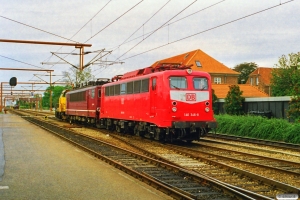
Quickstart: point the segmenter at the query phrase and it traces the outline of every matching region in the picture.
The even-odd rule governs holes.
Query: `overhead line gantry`
[[[84,47],[91,47],[92,45],[92,44],[74,43],[55,42],[38,41],[24,40],[14,40],[4,39],[0,39],[0,42],[13,43],[17,43],[34,44],[52,45],[69,46],[74,46],[75,48],[79,48],[80,51],[79,56],[80,56],[79,63],[80,63],[79,66],[80,71],[84,70],[83,69],[83,65]]]

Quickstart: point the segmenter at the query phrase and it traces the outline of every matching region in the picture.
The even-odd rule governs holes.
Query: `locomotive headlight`
[[[176,107],[172,107],[172,111],[175,112],[177,111],[177,108]]]
[[[205,110],[207,112],[211,111],[210,110],[209,107],[206,107]]]

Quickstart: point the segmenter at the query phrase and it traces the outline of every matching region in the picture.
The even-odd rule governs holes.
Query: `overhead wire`
[[[163,28],[167,26],[171,25],[184,19],[192,16],[198,13],[208,9],[217,5],[225,1],[226,0],[222,0],[218,2],[206,7],[199,10],[195,12],[181,18],[180,18],[177,20],[166,25],[165,25],[162,27],[160,28]],[[126,42],[123,42],[121,45],[126,44],[124,43],[128,43],[140,38],[145,36],[146,35],[150,34],[154,31],[153,30],[149,32],[135,38],[133,38],[133,39]],[[114,49],[119,47],[117,46],[121,46],[119,45],[116,46],[111,49]]]
[[[87,42],[97,35],[111,25],[126,14],[142,2],[145,0],[142,0],[136,4],[121,15],[107,25],[99,31],[84,42],[82,43],[86,43]],[[107,5],[111,0],[103,7],[103,8],[107,6]],[[70,54],[74,52],[76,50],[74,50],[70,52]],[[69,55],[67,55],[63,58],[65,58]],[[85,25],[88,24],[87,22]],[[97,15],[99,13],[98,11]],[[94,17],[96,16],[95,14]],[[61,60],[57,61],[58,62]]]
[[[144,25],[148,23],[151,19],[163,9],[171,0],[168,0],[165,4],[156,11],[150,18],[145,21],[147,22],[145,22],[138,28],[126,39],[121,44],[116,47],[117,48],[118,48],[123,45],[123,44],[127,42],[127,40],[131,38],[135,33],[143,27],[144,27]]]
[[[71,39],[77,35],[87,24],[91,21],[105,8],[112,0],[109,0],[99,11],[84,24],[78,31],[74,34],[73,35],[70,39]],[[46,59],[47,61],[45,62],[48,62],[53,55],[52,53],[51,56]],[[62,46],[57,50],[55,51],[60,51],[58,50],[62,49],[63,46]],[[74,50],[70,53],[70,54],[74,52]],[[68,55],[64,57],[65,59]],[[52,68],[54,66],[53,64]]]
[[[289,0],[289,1],[282,3],[281,1],[279,5],[277,5],[273,6],[254,13],[241,17],[236,19],[219,25],[193,34],[167,43],[148,50],[120,60],[126,60],[151,51],[161,48],[170,44],[171,44],[187,39],[203,33],[206,32],[216,29],[235,22],[249,17],[255,15],[269,10],[277,7],[291,2],[295,0]],[[33,27],[30,26],[5,17],[4,16],[0,16],[0,17],[25,25],[35,29],[39,30],[43,32],[48,33],[47,31],[41,30],[37,28]],[[91,37],[86,42],[93,38],[94,37],[110,25],[116,21],[115,19],[114,21],[107,26],[103,29],[102,29]],[[70,41],[74,41],[69,39],[68,39],[49,32],[49,34],[57,36]],[[189,15],[176,21],[172,22],[173,23],[188,17],[192,15],[198,13],[196,12],[194,13]],[[75,35],[85,26],[87,25],[90,20],[75,34]],[[24,64],[26,64],[40,68],[42,67],[40,67],[26,63]],[[14,60],[15,59],[13,59],[3,56],[1,56],[12,60]],[[23,63],[25,62],[15,60],[16,61],[19,62]],[[216,4],[223,2],[224,0],[217,3]],[[141,2],[142,2],[141,0],[138,4]],[[95,17],[98,13],[94,16]],[[112,0],[108,1],[110,2]],[[211,7],[215,5],[210,6]],[[123,16],[125,14],[124,12]],[[117,18],[118,19],[121,17]]]
[[[184,19],[192,16],[198,13],[208,9],[217,5],[225,1],[226,0],[222,0],[218,2],[201,9],[195,12],[181,18],[180,18],[177,20],[168,24],[169,25],[164,25],[160,28],[163,28],[170,25],[180,21]],[[93,71],[95,72],[99,70],[101,70],[98,74],[103,71],[108,67],[106,66],[102,68],[99,68]],[[116,46],[111,49],[115,49],[114,50],[116,49],[120,46],[126,43],[125,41],[129,39],[126,39],[124,42],[119,45]],[[142,37],[145,36],[144,33],[143,35],[135,38],[127,42],[130,42],[137,39]],[[154,31],[151,31],[146,34],[146,35],[154,33]],[[128,38],[130,38],[133,34],[129,37]],[[139,27],[138,31],[140,29]]]
[[[180,12],[175,15],[170,19],[162,25],[156,29],[150,34],[145,38],[132,47],[116,59],[117,60],[125,55],[134,48],[144,41],[148,38],[154,33],[170,21],[180,14],[188,8],[198,0],[196,0],[194,1],[186,7],[180,11]]]
[[[78,34],[86,25],[102,11],[112,0],[109,0],[96,14],[81,27],[70,39],[66,38],[50,32],[48,31],[46,31],[24,23],[7,17],[0,15],[0,17],[14,22],[31,28],[48,34],[64,39],[68,41],[73,41],[71,42],[80,43],[71,39]],[[43,67],[39,67],[31,64],[20,61],[18,61],[14,59],[3,56],[2,57],[19,62],[36,67],[43,69],[44,69]],[[49,59],[53,56],[51,55],[50,57],[45,60],[51,60]],[[58,51],[64,46],[62,46],[56,51]],[[54,66],[53,64],[51,68]]]
[[[24,64],[35,67],[42,69],[44,69],[44,68],[31,64],[21,61],[11,58],[1,55],[0,56],[5,58],[11,60]]]
[[[146,24],[157,14],[172,0],[169,0],[161,7],[148,19],[138,28],[126,39],[125,38],[124,42],[119,45],[112,50],[113,51],[120,47],[121,46],[125,43],[126,43],[126,41],[134,35],[137,31],[141,29],[141,27],[142,27]],[[93,71],[94,72],[95,72],[99,70],[100,69],[102,68],[99,68]]]
[[[110,23],[100,30],[95,34],[89,38],[89,39],[84,42],[85,43],[92,39],[93,38],[108,27],[122,17],[137,6],[142,2],[145,0],[142,0],[136,4],[128,10],[114,20]]]
[[[78,31],[74,34],[73,35],[71,38],[75,37],[85,26],[99,14],[112,0],[109,0],[99,11],[84,24]],[[56,62],[54,62],[54,64],[49,68],[51,69],[57,64],[59,63],[61,59]],[[74,50],[72,51],[62,58],[65,58],[74,52],[76,50]],[[52,53],[51,56],[46,59],[47,61],[45,62],[48,62],[51,58],[53,55]],[[63,46],[62,46],[57,50],[55,51],[60,51],[58,50],[62,49]]]
[[[48,34],[64,39],[70,41],[77,43],[79,43],[79,42],[66,38],[50,32],[48,31],[43,30],[32,26],[18,21],[14,20],[4,16],[0,15],[0,17],[14,22],[17,23],[21,24],[28,27],[35,29]]]
[[[190,38],[203,33],[219,28],[227,25],[238,21],[252,16],[258,14],[275,8],[291,2],[295,0],[289,0],[289,1],[282,3],[281,3],[278,5],[272,6],[267,8],[253,13],[236,19],[219,25],[193,34],[182,38],[171,42],[169,42],[160,46],[158,46],[154,48],[148,50],[134,55],[120,60],[121,61],[127,60],[127,59],[135,57],[139,55],[141,55],[148,52],[161,48],[174,43]]]

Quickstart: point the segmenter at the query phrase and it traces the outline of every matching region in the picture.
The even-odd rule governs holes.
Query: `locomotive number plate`
[[[186,101],[196,101],[196,93],[186,93]]]

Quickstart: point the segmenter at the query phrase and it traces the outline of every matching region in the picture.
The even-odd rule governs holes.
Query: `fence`
[[[287,120],[291,121],[291,120],[287,118],[287,110],[289,107],[289,103],[292,97],[288,96],[284,96],[282,97],[272,97],[252,98],[245,98],[245,102],[243,103],[243,107],[244,113],[246,113],[263,116],[270,118],[272,117],[277,118],[287,119]],[[218,113],[222,114],[226,114],[225,113],[224,107],[225,99],[218,99],[217,105]]]

